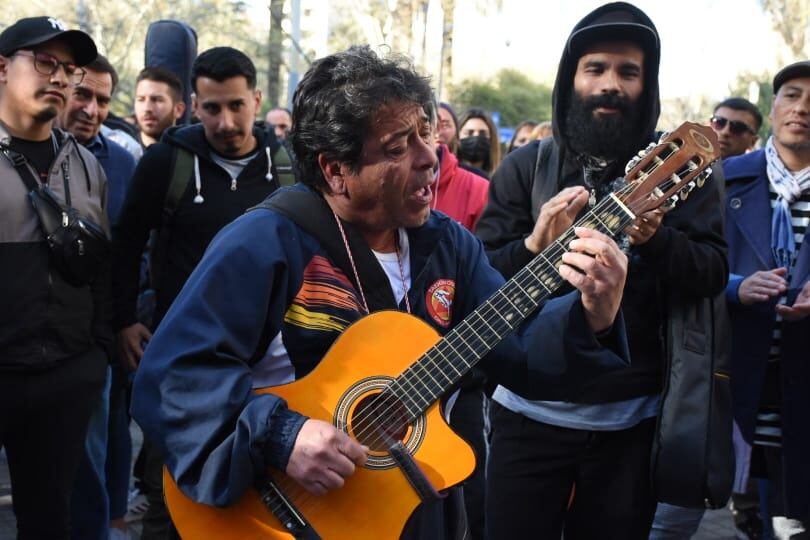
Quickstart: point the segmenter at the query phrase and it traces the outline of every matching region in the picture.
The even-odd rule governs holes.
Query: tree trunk
[[[443,28],[441,54],[441,61],[437,91],[437,96],[440,101],[444,100],[447,93],[447,87],[452,79],[452,48],[453,42],[454,20],[455,0],[442,0],[443,18]]]
[[[282,28],[284,0],[270,0],[270,4],[269,8],[271,17],[270,24],[268,51],[268,77],[267,100],[271,107],[279,106],[279,102],[281,91],[280,70],[282,62],[282,41],[283,39]]]

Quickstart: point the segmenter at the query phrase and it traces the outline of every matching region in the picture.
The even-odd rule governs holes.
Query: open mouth
[[[428,204],[432,201],[433,195],[430,185],[426,185],[420,189],[413,194],[412,198],[421,204]]]

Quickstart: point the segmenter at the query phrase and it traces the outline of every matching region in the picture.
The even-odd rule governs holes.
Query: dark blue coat
[[[726,202],[726,229],[730,275],[727,292],[733,329],[732,364],[732,388],[736,420],[746,440],[752,442],[755,422],[775,320],[775,301],[745,306],[740,303],[737,292],[743,279],[757,271],[772,269],[776,266],[771,250],[771,211],[764,150],[760,150],[745,155],[727,159],[723,164],[727,183]],[[781,342],[782,434],[784,474],[789,515],[810,516],[810,317],[801,321],[784,323]],[[792,302],[810,276],[810,235],[806,235],[798,253],[798,258],[789,287],[788,303]]]

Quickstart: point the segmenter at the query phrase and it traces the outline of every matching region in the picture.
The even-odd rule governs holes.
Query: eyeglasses
[[[710,118],[711,127],[717,131],[722,131],[728,123],[730,132],[735,135],[739,135],[746,133],[756,134],[756,132],[744,122],[736,120],[729,120],[724,117],[715,115]]]
[[[26,56],[33,57],[35,70],[42,75],[50,76],[57,72],[60,66],[62,66],[69,82],[75,86],[81,83],[86,73],[84,69],[73,63],[60,61],[56,58],[46,53],[37,53],[26,51],[16,51],[14,55]]]

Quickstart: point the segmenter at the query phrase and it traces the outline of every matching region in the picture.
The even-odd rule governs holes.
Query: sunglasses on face
[[[722,131],[726,126],[728,124],[730,132],[735,135],[740,135],[746,133],[756,134],[754,130],[742,121],[734,120],[729,120],[724,117],[715,115],[710,118],[711,127],[717,131]]]
[[[67,79],[71,84],[76,85],[81,83],[85,75],[85,70],[73,63],[60,61],[52,55],[41,52],[37,53],[29,51],[16,51],[14,55],[33,57],[35,70],[42,75],[50,76],[57,72],[60,66],[64,69]]]

